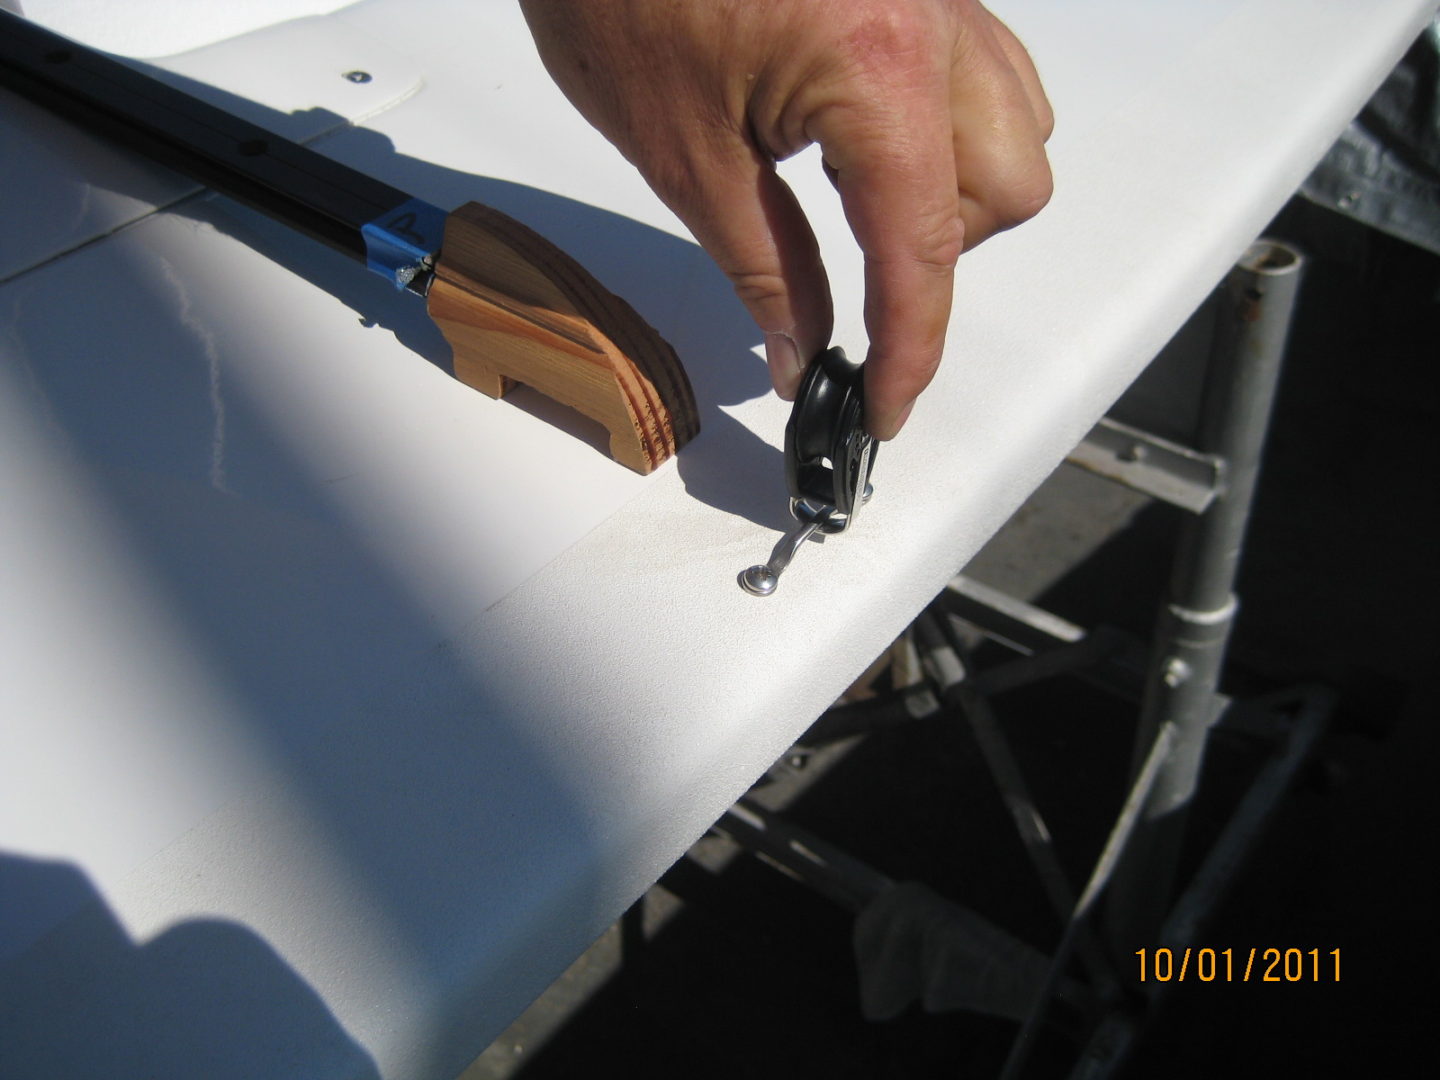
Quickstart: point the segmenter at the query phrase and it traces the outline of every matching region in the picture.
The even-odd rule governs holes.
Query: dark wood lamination
[[[483,204],[469,202],[449,215],[440,257],[429,293],[429,313],[453,347],[455,377],[492,397],[500,397],[520,382],[598,421],[610,432],[610,454],[619,462],[641,473],[650,473],[699,432],[698,415],[691,386],[673,349],[624,301],[607,290],[575,260],[530,228]]]

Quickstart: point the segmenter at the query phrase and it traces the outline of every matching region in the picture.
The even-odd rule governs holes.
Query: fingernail
[[[794,340],[788,334],[781,332],[768,332],[764,339],[765,352],[773,383],[779,396],[786,400],[792,400],[797,392],[802,372],[798,349]]]
[[[912,400],[890,416],[871,425],[871,434],[877,439],[883,441],[893,439],[898,433],[907,421],[914,407],[914,401]]]

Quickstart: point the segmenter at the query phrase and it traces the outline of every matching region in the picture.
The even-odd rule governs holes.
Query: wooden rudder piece
[[[450,214],[428,302],[430,314],[453,348],[455,377],[490,396],[499,397],[520,382],[600,422],[609,431],[611,457],[638,472],[650,473],[698,433],[699,423],[692,387],[673,349],[624,301],[607,290],[577,262],[533,230],[481,203],[469,203]]]

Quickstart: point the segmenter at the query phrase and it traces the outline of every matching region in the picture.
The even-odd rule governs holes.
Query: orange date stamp
[[[1244,949],[1185,946],[1136,949],[1139,981],[1143,983],[1195,982],[1210,983],[1253,982],[1270,983],[1339,983],[1341,976],[1341,949],[1304,949],[1293,947],[1252,947]]]

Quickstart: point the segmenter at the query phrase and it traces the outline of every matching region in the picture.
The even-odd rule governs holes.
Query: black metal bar
[[[1095,651],[1095,665],[1075,667],[1075,675],[1122,699],[1139,701],[1144,686],[1147,652],[1139,642],[1112,628],[1100,627],[1087,631],[1049,612],[959,574],[936,599],[936,604],[945,612],[972,625],[991,639],[1022,654],[1027,659],[1015,662],[1020,666],[1032,662],[1044,669],[1053,664],[1069,669],[1069,661]],[[1004,665],[979,673],[977,685],[990,695],[1029,681],[1024,665],[1012,669]]]
[[[741,799],[716,822],[714,828],[745,848],[763,855],[836,903],[857,914],[896,883],[889,877],[839,848],[749,799]]]
[[[92,132],[140,152],[349,255],[364,260],[367,247],[360,228],[411,199],[408,194],[185,93],[112,58],[9,13],[0,10],[0,83]]]
[[[1051,835],[1001,727],[1001,723],[985,694],[976,688],[964,646],[943,612],[930,608],[918,617],[913,625],[916,646],[943,702],[967,721],[1043,889],[1063,922],[1067,924],[1076,903],[1069,879],[1059,861]],[[1098,989],[1108,1000],[1118,996],[1118,981],[1098,941],[1087,926],[1081,928],[1077,947]]]
[[[1155,943],[1179,953],[1200,939],[1205,920],[1213,914],[1237,878],[1264,829],[1294,785],[1303,766],[1309,761],[1336,708],[1335,694],[1326,687],[1299,686],[1248,704],[1251,708],[1268,713],[1275,722],[1286,729],[1283,744],[1276,748],[1252,781],[1202,863],[1169,914]],[[1115,1010],[1096,1028],[1068,1080],[1100,1080],[1114,1076],[1123,1068],[1140,1031],[1134,1014]],[[1174,992],[1175,983],[1150,983],[1150,1016],[1158,1011],[1163,998]]]

